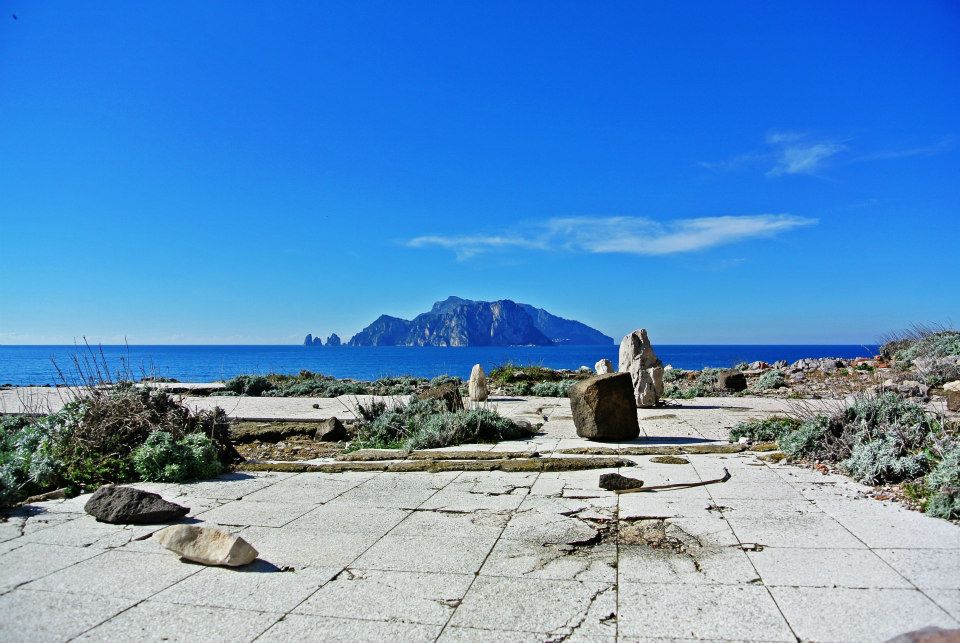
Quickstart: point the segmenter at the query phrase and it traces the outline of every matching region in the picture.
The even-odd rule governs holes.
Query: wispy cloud
[[[416,248],[431,246],[435,246],[453,250],[457,255],[458,259],[466,259],[482,252],[498,248],[517,247],[531,249],[545,249],[543,243],[534,239],[527,239],[519,237],[506,235],[457,235],[453,236],[433,235],[426,235],[413,238],[405,242],[407,246]]]
[[[898,149],[890,149],[856,155],[846,141],[813,137],[809,133],[792,131],[771,131],[766,135],[764,147],[717,161],[700,161],[699,166],[715,172],[725,172],[749,169],[762,171],[769,177],[778,177],[788,175],[806,175],[824,178],[823,173],[832,163],[848,164],[934,155],[952,150],[955,146],[953,140],[948,138],[935,145]]]
[[[816,174],[824,162],[846,149],[845,145],[831,141],[809,142],[801,138],[793,139],[786,139],[781,135],[775,135],[777,143],[771,143],[780,147],[776,152],[776,164],[766,173],[770,176],[778,176],[786,174]]]
[[[541,250],[560,250],[598,254],[614,253],[647,256],[658,256],[695,251],[754,238],[768,237],[796,228],[815,224],[818,220],[786,214],[761,214],[759,215],[704,217],[660,222],[649,218],[621,216],[611,217],[571,217],[555,218],[506,233],[491,235],[479,234],[447,236],[443,235],[426,235],[407,240],[404,245],[420,248],[431,246],[452,250],[460,260],[488,251],[512,247]]]

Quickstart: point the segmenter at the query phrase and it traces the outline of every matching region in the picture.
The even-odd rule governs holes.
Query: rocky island
[[[611,345],[614,339],[580,322],[559,317],[543,309],[506,299],[491,302],[470,300],[452,296],[434,304],[430,311],[420,314],[411,321],[383,314],[348,341],[350,346],[506,346],[527,345],[548,346],[562,344],[585,345]]]

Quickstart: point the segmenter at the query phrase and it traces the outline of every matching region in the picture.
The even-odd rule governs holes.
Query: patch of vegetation
[[[760,375],[754,383],[753,386],[754,389],[760,391],[770,390],[785,387],[786,383],[783,372],[777,369],[769,370]]]
[[[911,362],[918,359],[925,359],[960,356],[960,331],[949,328],[937,328],[922,326],[915,326],[911,329],[899,333],[889,338],[880,349],[881,355],[888,359],[906,362]]]
[[[162,482],[178,482],[194,479],[201,479],[214,477],[222,471],[222,466],[218,459],[215,445],[211,439],[202,433],[190,433],[176,441],[170,433],[163,431],[155,431],[149,435],[143,445],[133,451],[133,467],[141,479]]]
[[[555,382],[537,382],[530,387],[530,394],[543,397],[567,397],[570,389],[577,381],[569,379]]]
[[[225,382],[225,390],[226,394],[273,397],[336,397],[344,395],[409,395],[428,385],[428,379],[409,376],[386,377],[373,381],[358,381],[347,379],[338,379],[334,377],[303,370],[298,375],[270,374],[264,376],[252,375],[239,375]],[[433,379],[461,383],[460,379],[445,375]]]
[[[960,432],[957,425],[894,392],[887,392],[876,395],[857,397],[832,413],[815,415],[801,420],[767,420],[740,424],[730,432],[732,441],[744,436],[760,439],[775,439],[784,453],[791,458],[832,462],[849,475],[864,484],[907,483],[906,487],[920,502],[928,514],[950,519],[960,518]]]
[[[356,436],[348,447],[350,451],[365,448],[396,448],[413,449],[436,448],[466,443],[494,442],[527,437],[531,434],[531,429],[502,416],[487,408],[475,408],[457,411],[448,411],[441,401],[433,399],[414,400],[407,404],[388,409],[384,406],[376,409],[367,409],[359,414],[365,419],[359,426]]]
[[[672,368],[670,369],[665,369],[663,374],[663,378],[664,382],[675,382],[684,378],[687,372],[682,369]]]
[[[774,442],[798,428],[801,422],[793,418],[778,416],[773,416],[766,418],[742,422],[732,429],[730,435],[730,441],[735,442],[744,437],[756,442]]]
[[[34,418],[3,417],[0,427],[0,503],[11,503],[28,496],[63,487],[74,493],[92,489],[106,483],[122,483],[146,478],[136,469],[134,453],[155,433],[167,434],[175,442],[185,441],[195,447],[202,441],[192,435],[198,435],[208,440],[225,433],[227,424],[222,410],[193,412],[167,393],[127,384],[120,384],[111,387],[79,389],[79,396],[56,413]],[[221,465],[215,448],[202,450],[202,458],[207,468],[191,469],[186,473],[205,473]]]
[[[678,379],[672,384],[665,387],[663,397],[667,398],[682,399],[689,399],[707,396],[715,391],[719,374],[722,369],[712,368],[705,368],[699,372],[693,371],[685,373],[685,378],[688,379],[694,375],[693,381],[684,387],[684,379]]]
[[[539,382],[553,382],[562,380],[569,377],[553,369],[537,365],[519,365],[511,362],[507,362],[492,369],[487,378],[496,385],[503,386],[523,381],[532,383]]]

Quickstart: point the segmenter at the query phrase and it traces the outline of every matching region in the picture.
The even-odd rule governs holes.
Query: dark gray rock
[[[314,436],[314,440],[329,442],[345,441],[349,439],[349,435],[341,421],[336,417],[331,417],[320,424]]]
[[[572,386],[569,391],[571,410],[578,436],[596,440],[624,440],[633,439],[639,436],[639,427],[632,380],[630,373],[612,373],[592,377],[581,381]]]
[[[115,524],[155,524],[177,521],[189,512],[189,508],[165,500],[157,494],[129,487],[110,485],[106,485],[99,488],[86,502],[84,510],[99,521]]]
[[[304,343],[305,346],[312,346],[314,341],[313,338],[312,334],[308,333],[305,338]]]
[[[464,403],[458,386],[453,383],[446,383],[438,386],[429,388],[417,394],[418,399],[424,400],[433,399],[442,401],[448,411],[456,411],[464,409]]]
[[[604,490],[612,491],[639,488],[643,486],[643,481],[641,480],[624,476],[617,473],[600,474],[599,485]]]
[[[899,635],[886,641],[886,643],[960,643],[960,629],[947,629],[931,626]]]
[[[742,372],[734,370],[728,370],[718,374],[717,384],[718,388],[728,391],[735,392],[746,390],[747,386],[746,376]]]
[[[341,338],[335,333],[333,333],[327,338],[326,345],[327,347],[334,346],[341,346],[342,342]]]

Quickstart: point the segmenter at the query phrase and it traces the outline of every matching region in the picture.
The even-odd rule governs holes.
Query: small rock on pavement
[[[475,364],[472,368],[468,384],[468,391],[470,400],[478,402],[487,401],[489,392],[484,371],[480,364]]]
[[[600,474],[599,485],[602,489],[610,491],[622,490],[639,488],[643,486],[643,481],[638,479],[627,477],[617,473]]]
[[[595,370],[596,374],[605,374],[614,372],[614,369],[612,363],[609,359],[602,359],[597,361],[595,365]]]
[[[178,554],[185,559],[207,565],[226,566],[240,566],[248,564],[257,558],[258,552],[243,538],[216,528],[191,525],[174,525],[156,533],[155,538],[166,548]]]
[[[349,440],[349,436],[343,424],[338,418],[335,416],[321,422],[314,436],[314,440],[329,442],[336,442]]]
[[[630,373],[612,373],[603,375],[597,375],[574,384],[569,390],[571,411],[578,436],[589,439],[604,440],[624,440],[633,439],[639,436],[639,426],[633,394],[633,387]]]
[[[890,639],[885,643],[960,643],[960,629],[945,629],[937,627],[928,627],[905,633]]]
[[[718,388],[729,391],[736,392],[746,390],[747,386],[746,376],[741,372],[734,370],[728,370],[718,374],[718,378],[717,382]]]
[[[130,487],[106,485],[99,488],[85,503],[84,510],[101,522],[116,524],[155,524],[177,521],[189,512],[189,508],[164,500],[160,495]]]

